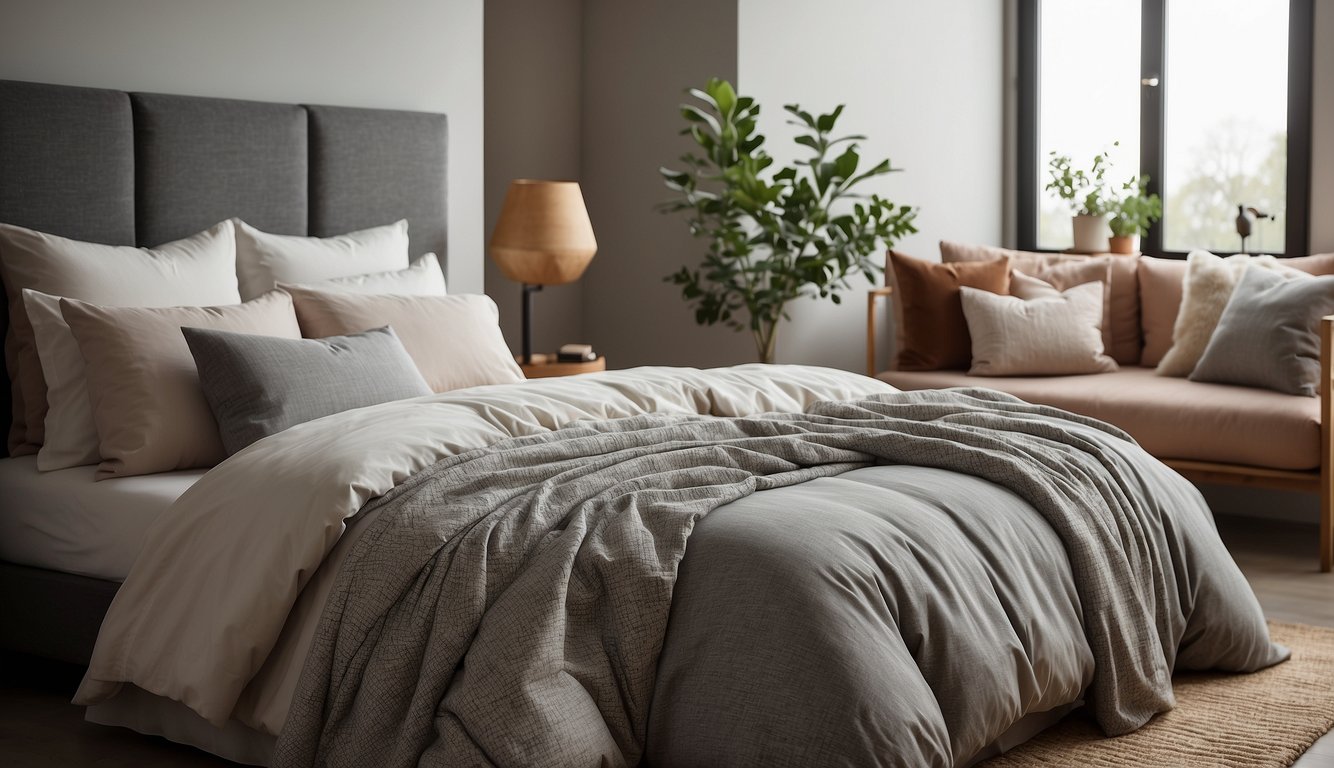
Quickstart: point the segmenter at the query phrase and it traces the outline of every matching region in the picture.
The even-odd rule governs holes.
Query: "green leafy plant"
[[[811,153],[791,166],[774,169],[774,159],[764,150],[765,137],[756,131],[760,107],[751,97],[739,96],[728,82],[712,78],[704,89],[687,91],[697,102],[680,106],[687,126],[681,133],[690,135],[700,150],[680,157],[684,170],[659,169],[667,187],[678,195],[660,207],[665,212],[685,212],[691,234],[708,242],[708,250],[698,267],[685,266],[664,279],[681,287],[682,297],[694,307],[696,321],[702,325],[722,324],[753,335],[760,360],[773,362],[779,324],[790,302],[802,296],[816,296],[840,303],[839,290],[850,288],[848,277],[860,273],[873,283],[881,266],[873,256],[913,231],[917,209],[853,191],[863,181],[897,171],[886,158],[863,171],[857,143],[865,136],[832,136],[843,105],[817,117],[793,104],[783,107],[800,130],[794,141]]]
[[[1119,237],[1147,235],[1150,226],[1156,221],[1161,219],[1163,214],[1163,202],[1157,194],[1149,194],[1147,188],[1150,178],[1146,175],[1131,179],[1122,186],[1122,193],[1111,205],[1108,212],[1112,214],[1109,224],[1113,235]]]
[[[1112,165],[1107,151],[1096,154],[1088,171],[1075,168],[1071,157],[1052,151],[1048,163],[1049,181],[1045,188],[1070,205],[1073,214],[1099,216],[1109,212],[1109,205],[1114,201],[1107,196],[1107,183],[1105,178]],[[1118,140],[1113,146],[1119,146]]]

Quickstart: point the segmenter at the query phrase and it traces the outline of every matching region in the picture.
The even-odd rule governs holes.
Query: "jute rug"
[[[1290,766],[1307,748],[1334,725],[1334,629],[1270,622],[1271,637],[1293,650],[1292,659],[1269,669],[1246,675],[1192,674],[1178,676],[1173,682],[1178,706],[1132,734],[1114,738],[1105,738],[1089,718],[1077,714],[1008,753],[981,764],[986,768],[1056,768],[1178,766],[1261,768]]]

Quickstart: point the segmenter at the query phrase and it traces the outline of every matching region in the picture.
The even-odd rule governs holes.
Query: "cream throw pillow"
[[[393,328],[433,392],[440,392],[482,385],[521,382],[525,378],[511,353],[499,328],[497,306],[488,296],[477,294],[443,296],[366,295],[305,289],[290,286],[285,288],[292,296],[302,332],[308,339],[351,334],[387,325]]]
[[[1188,377],[1201,358],[1232,294],[1248,266],[1276,270],[1292,275],[1304,273],[1281,264],[1272,255],[1252,256],[1238,254],[1224,258],[1205,251],[1193,251],[1188,256],[1181,303],[1173,329],[1172,347],[1163,356],[1156,369],[1158,375],[1176,377]]]
[[[281,290],[289,287],[348,293],[435,296],[447,295],[445,279],[436,255],[429,253],[417,259],[406,269],[342,277],[309,283],[278,283]]]
[[[238,303],[235,236],[232,223],[227,220],[195,235],[151,248],[97,244],[60,237],[12,225],[0,224],[0,266],[8,295],[11,328],[6,339],[6,358],[16,394],[14,420],[8,444],[15,455],[35,453],[44,440],[48,397],[40,356],[21,292],[25,289],[107,305],[155,307],[186,305],[221,305]]]
[[[968,375],[991,376],[1029,375],[1063,375],[1107,372],[1117,370],[1116,361],[1104,354],[1102,331],[1104,284],[1094,281],[1052,295],[1031,284],[1024,290],[1038,297],[1027,300],[1015,296],[1002,296],[966,287],[961,288],[964,312],[972,339],[972,365]]]
[[[214,466],[227,456],[212,411],[201,386],[194,360],[180,327],[184,326],[290,338],[302,338],[289,295],[276,291],[244,304],[219,307],[130,308],[107,307],[66,299],[61,301],[61,310],[85,359],[88,393],[99,437],[101,461],[96,479]]]
[[[406,220],[326,238],[269,234],[239,220],[234,220],[236,225],[236,274],[242,299],[250,300],[274,289],[277,283],[306,283],[342,277],[405,269],[409,267],[408,225]]]

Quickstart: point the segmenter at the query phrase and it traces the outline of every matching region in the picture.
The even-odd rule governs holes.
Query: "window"
[[[1239,205],[1270,216],[1255,218],[1247,251],[1299,255],[1306,247],[1308,214],[1312,0],[1021,0],[1019,26],[1019,246],[1026,249],[1057,250],[1070,247],[1070,210],[1044,190],[1050,152],[1072,156],[1077,166],[1087,167],[1096,153],[1108,152],[1114,168],[1110,178],[1116,186],[1137,174],[1150,176],[1150,190],[1163,196],[1164,216],[1144,240],[1143,251],[1176,256],[1197,248],[1229,253],[1242,249],[1236,226]]]

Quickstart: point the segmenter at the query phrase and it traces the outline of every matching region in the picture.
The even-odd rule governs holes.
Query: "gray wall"
[[[483,184],[483,0],[381,0],[375,3],[331,3],[320,0],[229,0],[122,0],[5,0],[0,16],[0,78],[111,88],[234,98],[447,112],[450,118],[448,285],[453,292],[481,292],[483,280],[484,211],[479,191]]]
[[[1334,1],[1322,0],[1315,3],[1313,87],[1313,131],[1311,209],[1311,252],[1334,252],[1334,197]]]
[[[750,338],[718,328],[699,328],[675,288],[661,279],[700,254],[700,244],[691,238],[682,219],[657,213],[653,207],[667,197],[656,168],[673,162],[689,145],[678,133],[681,125],[677,110],[685,88],[702,84],[711,76],[737,80],[737,7],[735,1],[699,0],[628,2],[621,0],[584,0],[583,69],[582,182],[600,249],[584,279],[584,335],[618,368],[649,364],[714,366],[754,360]]]
[[[582,0],[487,0],[485,11],[485,230],[489,240],[510,181],[516,178],[580,179],[581,151]],[[584,280],[565,285],[547,287],[534,297],[533,348],[535,352],[554,352],[561,344],[584,341],[583,320]],[[521,343],[521,286],[507,279],[488,257],[485,261],[485,290],[499,303],[503,333],[517,354]],[[595,233],[602,237],[598,221],[594,218]]]

